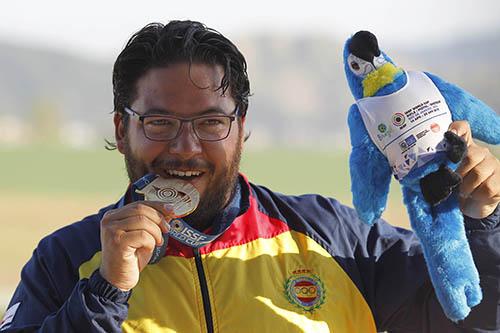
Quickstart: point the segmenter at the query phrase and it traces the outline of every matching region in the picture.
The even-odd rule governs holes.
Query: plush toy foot
[[[447,151],[447,155],[448,159],[454,163],[461,161],[466,154],[467,149],[467,145],[464,139],[463,139],[456,134],[450,131],[446,131],[444,136],[449,146]]]
[[[446,200],[432,209],[435,214],[429,234],[423,236],[423,242],[427,256],[429,271],[439,300],[447,317],[456,322],[467,317],[472,307],[476,306],[483,299],[479,281],[479,275],[475,267],[472,255],[468,243],[463,222],[463,217],[458,206],[457,195],[452,195]]]
[[[464,280],[471,279],[470,277],[458,279],[459,278],[455,277],[456,280],[447,280],[438,272],[433,272],[435,277],[433,281],[436,293],[445,314],[448,318],[455,322],[465,319],[469,314],[472,308],[480,303],[482,299],[482,293],[479,282],[479,279],[466,281]],[[451,268],[447,269],[447,268],[440,267],[440,268],[448,273],[457,273]]]
[[[430,204],[434,206],[438,204],[447,198],[452,193],[453,189],[461,183],[462,179],[460,175],[456,173],[445,165],[441,165],[439,170],[431,173],[426,176],[420,180],[420,186],[425,200]]]

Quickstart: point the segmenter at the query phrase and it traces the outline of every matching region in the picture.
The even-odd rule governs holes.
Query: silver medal
[[[146,201],[160,201],[172,205],[174,213],[176,217],[183,217],[193,212],[199,204],[199,193],[194,186],[187,182],[176,179],[166,179],[158,177],[141,190],[137,190],[137,192],[143,194]]]

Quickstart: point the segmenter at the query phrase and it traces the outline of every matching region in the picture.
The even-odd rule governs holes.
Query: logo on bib
[[[430,126],[431,131],[435,133],[439,132],[440,131],[440,127],[439,124],[435,123],[432,123]]]
[[[387,131],[387,127],[384,123],[380,123],[377,128],[380,133],[385,133]]]
[[[286,297],[290,303],[302,309],[303,310],[311,313],[322,306],[325,301],[325,291],[324,284],[317,275],[312,274],[311,270],[305,269],[299,269],[292,272],[292,276],[287,279],[284,286]]]
[[[378,133],[377,132],[377,137],[379,141],[382,141],[388,137],[390,138],[392,135],[392,129],[389,127],[384,123],[380,123],[377,127]]]
[[[411,147],[416,143],[416,139],[414,135],[411,135],[409,136],[403,140],[404,141],[399,142],[400,148],[401,146],[402,151],[405,151]]]
[[[393,125],[397,126],[398,127],[402,126],[405,122],[405,118],[404,114],[398,112],[393,115],[392,120]]]

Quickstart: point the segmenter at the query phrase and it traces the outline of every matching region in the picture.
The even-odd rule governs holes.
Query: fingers
[[[126,233],[137,231],[144,231],[148,233],[153,237],[155,241],[158,246],[162,245],[163,241],[163,229],[159,227],[156,223],[150,220],[149,218],[142,215],[137,216],[133,216],[120,220],[113,220],[108,224],[108,228],[114,229],[117,231],[122,231]],[[121,236],[121,232],[117,234]],[[166,223],[165,221],[161,223]]]
[[[133,253],[135,252],[137,260],[139,270],[141,271],[148,263],[155,247],[155,240],[157,244],[157,242],[150,232],[144,230],[136,230],[122,233],[121,237],[118,241],[118,246],[122,251],[121,253]],[[132,252],[127,250],[132,249]]]
[[[103,236],[112,235],[109,237],[114,239],[123,237],[123,233],[142,231],[149,233],[159,247],[163,242],[163,238],[162,234],[169,231],[168,221],[173,217],[173,211],[167,206],[158,202],[136,202],[119,209],[113,210],[106,212],[101,222]]]
[[[173,211],[163,204],[158,202],[143,202],[136,202],[119,209],[109,211],[104,215],[102,223],[106,224],[109,221],[117,222],[123,220],[131,221],[131,218],[135,218],[144,222],[146,226],[148,220],[160,227],[161,231],[164,233],[168,232],[168,221],[173,218]]]
[[[461,175],[464,180],[471,171],[480,165],[481,165],[480,170],[475,171],[474,173],[479,174],[479,173],[484,174],[488,168],[491,168],[492,164],[492,158],[496,160],[491,154],[488,149],[474,144],[470,146],[466,155],[457,169],[456,172]],[[485,164],[481,163],[485,162]]]
[[[148,252],[152,252],[156,244],[156,241],[152,234],[147,231],[143,230],[135,230],[131,231],[122,233],[117,241],[117,245],[123,249],[130,247],[134,249],[139,249],[144,248],[144,250]]]
[[[492,175],[475,188],[473,192],[469,195],[475,200],[485,202],[485,205],[490,205],[497,204],[500,200],[500,190],[499,192],[500,184],[499,177],[493,174]]]
[[[105,216],[108,216],[114,219],[116,218],[120,219],[132,215],[139,215],[143,214],[151,216],[155,216],[169,218],[173,217],[173,212],[171,208],[166,204],[161,202],[147,201],[138,201],[133,203],[132,203],[125,206],[121,209],[110,210],[105,213]]]
[[[496,158],[493,156],[484,148],[477,146],[475,148],[476,152],[467,156],[457,170],[457,171],[463,178],[462,184],[460,188],[460,191],[463,196],[469,196],[492,176],[490,182],[494,182],[497,177],[493,174],[498,171],[496,167]]]

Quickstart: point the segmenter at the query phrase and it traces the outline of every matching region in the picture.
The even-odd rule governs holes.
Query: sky
[[[240,1],[233,0],[191,1],[151,0],[137,1],[93,0],[79,1],[57,0],[35,0],[13,1],[3,0],[0,16],[0,41],[53,48],[85,57],[106,60],[114,59],[130,36],[147,23],[155,21],[164,23],[173,19],[189,19],[198,20],[232,38],[252,33],[300,35],[318,33],[342,40],[358,30],[371,30],[388,42],[409,46],[444,43],[478,34],[500,33],[500,21],[497,16],[500,11],[500,1],[492,0],[420,0],[408,1],[402,0],[352,1],[280,1],[262,0]]]

